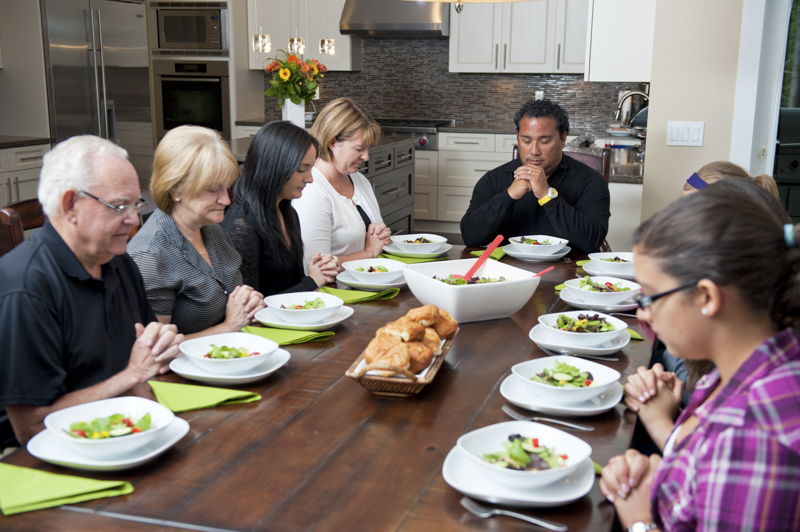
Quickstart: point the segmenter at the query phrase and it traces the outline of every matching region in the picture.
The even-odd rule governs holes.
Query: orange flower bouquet
[[[293,103],[300,104],[302,100],[306,103],[312,100],[316,93],[319,79],[323,77],[327,69],[323,64],[314,59],[307,59],[304,63],[295,55],[291,55],[282,50],[277,50],[286,56],[285,60],[275,59],[265,67],[265,72],[273,74],[269,88],[264,92],[268,96],[277,98],[279,108],[283,107],[285,100],[289,100]]]

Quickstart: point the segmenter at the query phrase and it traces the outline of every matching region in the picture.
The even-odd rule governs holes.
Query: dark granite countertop
[[[236,120],[235,123],[236,126],[254,126],[259,127],[265,125],[267,122],[264,117],[256,117],[254,118],[250,118],[242,120]]]
[[[0,135],[0,149],[47,144],[50,145],[50,138],[19,136],[12,136]]]
[[[437,131],[441,133],[465,133],[488,134],[501,134],[516,135],[516,130],[513,122],[509,123],[489,124],[476,122],[472,123],[468,122],[458,122],[453,126],[448,126],[437,128]]]
[[[414,144],[414,137],[402,135],[382,135],[377,145],[369,149],[372,150],[382,149],[388,147],[398,147],[404,144]],[[231,140],[231,149],[236,159],[240,164],[244,162],[253,137],[246,137]]]

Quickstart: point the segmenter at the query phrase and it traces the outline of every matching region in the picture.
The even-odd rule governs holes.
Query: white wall
[[[248,25],[247,0],[228,0],[230,9],[231,27],[230,41],[231,53],[230,71],[231,83],[231,116],[233,121],[264,117],[264,71],[249,69],[249,59],[248,48],[251,44],[252,35],[248,33]]]
[[[30,0],[0,0],[0,38],[2,42],[3,67],[0,71],[0,135],[15,135],[50,138],[41,20],[38,1]]]

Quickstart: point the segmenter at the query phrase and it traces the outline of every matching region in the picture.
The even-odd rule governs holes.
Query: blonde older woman
[[[137,264],[143,276],[149,300],[158,320],[164,323],[173,323],[189,338],[227,332],[234,332],[254,322],[254,314],[264,306],[262,294],[242,284],[241,258],[219,224],[223,220],[226,206],[230,204],[227,190],[238,178],[238,166],[228,146],[214,130],[193,126],[182,126],[169,131],[156,149],[150,191],[157,209],[128,244],[128,252]]]
[[[319,142],[320,150],[312,172],[314,181],[305,188],[301,198],[293,200],[292,205],[299,216],[304,252],[303,264],[307,267],[313,257],[329,253],[338,256],[339,264],[352,260],[375,258],[390,241],[390,231],[383,222],[378,203],[370,183],[358,170],[362,163],[369,160],[368,149],[380,139],[380,126],[371,118],[363,107],[349,98],[340,98],[331,102],[321,111],[310,132]]]

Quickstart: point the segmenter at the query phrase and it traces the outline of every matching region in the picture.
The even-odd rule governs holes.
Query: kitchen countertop
[[[392,147],[396,147],[405,143],[412,144],[415,142],[415,137],[403,135],[382,135],[377,145],[370,148],[371,151],[379,148]],[[253,137],[246,137],[231,140],[231,148],[235,158],[239,164],[244,162]]]
[[[267,122],[264,117],[255,117],[257,118],[252,118],[241,120],[234,121],[236,126],[252,126],[259,127],[265,125]]]
[[[0,149],[14,148],[18,147],[39,145],[46,144],[50,144],[50,138],[20,136],[12,136],[0,135]]]

